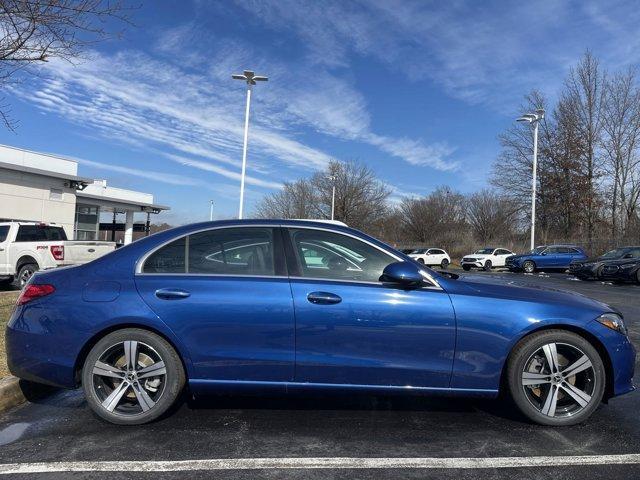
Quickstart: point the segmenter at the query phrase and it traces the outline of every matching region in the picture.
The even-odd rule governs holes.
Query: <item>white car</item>
[[[516,254],[505,248],[494,248],[490,247],[478,250],[473,254],[462,257],[461,265],[464,270],[468,271],[472,268],[481,268],[487,271],[494,267],[506,267],[506,259],[511,256]]]
[[[439,266],[444,269],[447,268],[451,261],[449,256],[445,250],[438,248],[417,248],[410,252],[408,256],[427,266]]]

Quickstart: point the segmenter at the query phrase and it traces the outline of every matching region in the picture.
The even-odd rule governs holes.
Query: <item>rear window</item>
[[[16,242],[50,241],[65,241],[67,238],[64,229],[61,227],[45,225],[20,225],[18,231],[16,238]]]
[[[6,240],[9,230],[9,226],[7,225],[3,226],[0,226],[0,243],[4,242]]]

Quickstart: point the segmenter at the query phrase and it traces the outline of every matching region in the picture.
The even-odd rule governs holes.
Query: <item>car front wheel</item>
[[[484,265],[484,267],[483,267],[485,271],[490,271],[492,267],[492,263],[491,260],[487,260]]]
[[[471,268],[471,266],[469,265],[462,265],[463,270],[465,271],[469,271]]]
[[[90,407],[101,418],[115,424],[136,425],[151,422],[166,413],[176,402],[185,384],[185,376],[181,361],[173,347],[160,336],[146,330],[129,328],[113,332],[102,338],[90,351],[85,361],[82,374],[83,389]]]
[[[516,346],[509,357],[507,375],[510,395],[521,412],[531,420],[539,424],[555,426],[573,425],[585,421],[598,407],[604,394],[606,379],[603,361],[595,348],[584,338],[574,333],[561,330],[549,330],[528,336]]]
[[[524,272],[527,273],[532,273],[534,272],[536,267],[535,266],[534,262],[530,261],[525,261],[522,267]]]

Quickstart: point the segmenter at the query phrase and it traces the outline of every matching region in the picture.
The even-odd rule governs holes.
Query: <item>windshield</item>
[[[543,252],[546,248],[546,246],[539,246],[530,251],[529,253],[534,254],[539,254]]]
[[[422,254],[426,253],[427,249],[416,249],[412,251],[411,254]]]
[[[620,258],[629,250],[627,249],[614,249],[602,255],[601,258],[606,259]]]
[[[486,248],[475,251],[475,254],[492,254],[494,250],[495,249],[490,248]]]

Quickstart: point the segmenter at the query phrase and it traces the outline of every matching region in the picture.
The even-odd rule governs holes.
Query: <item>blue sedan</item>
[[[458,279],[455,274],[440,275],[373,238],[347,227],[310,221],[249,221],[206,222],[177,228],[142,239],[86,265],[36,273],[21,294],[5,334],[9,368],[17,377],[67,388],[82,386],[90,408],[100,417],[116,424],[142,424],[161,417],[176,403],[185,387],[195,396],[224,391],[364,391],[376,393],[427,394],[492,397],[506,392],[528,419],[545,425],[568,425],[586,420],[603,400],[632,391],[635,354],[620,313],[602,303],[564,292],[488,283],[486,279]]]

